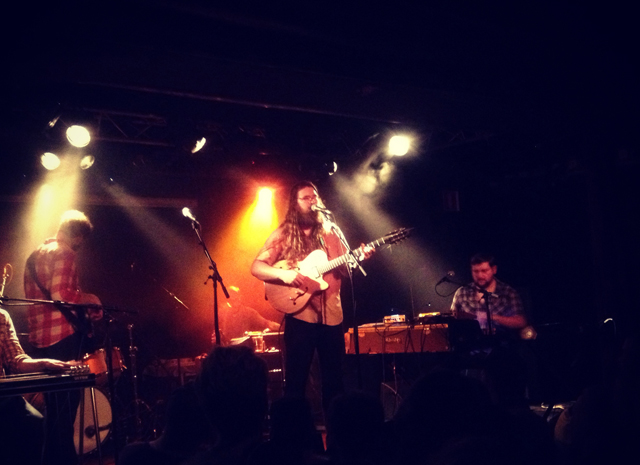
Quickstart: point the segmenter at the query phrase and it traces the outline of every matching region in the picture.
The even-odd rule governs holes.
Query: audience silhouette
[[[257,465],[279,464],[284,465],[319,465],[327,462],[324,452],[324,444],[320,434],[315,427],[310,403],[305,398],[289,397],[284,397],[273,402],[270,411],[270,419],[269,440],[258,449],[252,458],[252,464]]]
[[[361,391],[351,391],[334,398],[329,411],[327,426],[327,438],[328,450],[332,464],[349,465],[372,465],[386,463],[391,458],[388,454],[383,406],[379,398]]]
[[[273,401],[267,422],[267,369],[263,360],[246,347],[215,347],[206,358],[195,381],[176,390],[169,399],[165,429],[156,441],[127,445],[120,455],[120,465],[140,464],[169,465],[379,465],[472,465],[484,464],[565,465],[619,463],[638,453],[640,376],[640,352],[637,338],[628,338],[617,353],[616,367],[607,367],[601,382],[589,387],[554,423],[533,412],[526,397],[526,366],[518,353],[505,347],[493,347],[484,358],[473,378],[459,368],[436,368],[421,376],[412,386],[391,420],[385,422],[383,406],[379,395],[360,391],[347,392],[333,399],[327,418],[325,443],[315,425],[309,402],[305,399],[284,397]]]
[[[184,463],[193,464],[208,464],[225,465],[246,464],[262,442],[268,403],[267,389],[268,373],[266,363],[248,348],[239,346],[215,346],[203,362],[201,371],[197,376],[195,384],[196,392],[203,407],[203,411],[211,426],[211,447]]]
[[[209,422],[203,412],[202,407],[196,394],[194,384],[190,382],[175,390],[171,395],[167,404],[165,423],[162,433],[159,438],[153,441],[133,443],[124,447],[119,458],[119,465],[170,465],[179,464],[193,456],[207,445],[211,438],[211,430]]]

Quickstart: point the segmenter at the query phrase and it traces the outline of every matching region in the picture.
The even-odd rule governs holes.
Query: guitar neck
[[[329,261],[325,264],[317,267],[318,272],[323,275],[336,268],[347,263],[349,261],[349,257],[352,255],[358,259],[355,253],[358,249],[354,249],[349,252],[341,256],[336,258]],[[370,247],[375,248],[386,243],[384,237],[378,239],[367,244],[365,247]]]

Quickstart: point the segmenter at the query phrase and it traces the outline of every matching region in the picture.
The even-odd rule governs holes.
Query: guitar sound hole
[[[304,290],[300,289],[299,288],[295,291],[297,295],[294,297],[290,297],[290,299],[293,303],[293,305],[297,305],[297,299],[303,295],[308,292],[308,287],[304,287],[306,288]]]

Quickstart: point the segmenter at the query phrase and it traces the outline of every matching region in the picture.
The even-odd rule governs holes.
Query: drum
[[[24,399],[41,414],[45,416],[45,405],[44,394],[41,392],[34,392],[32,393],[27,393],[23,394]]]
[[[83,454],[80,451],[80,422],[82,405],[82,401],[78,408],[74,425],[74,440],[76,451],[79,455],[88,454],[97,449],[97,441],[98,435],[101,445],[105,442],[111,430],[112,418],[112,410],[107,396],[97,388],[94,388],[98,418],[98,425],[97,432],[94,422],[91,398],[91,388],[84,388],[84,409],[83,440]]]
[[[83,363],[89,366],[90,372],[96,375],[96,381],[98,385],[104,385],[108,382],[107,375],[107,366],[106,353],[105,349],[99,349],[93,353],[85,355],[83,359]],[[113,346],[112,351],[112,368],[114,379],[118,378],[125,367],[121,353],[119,348]]]

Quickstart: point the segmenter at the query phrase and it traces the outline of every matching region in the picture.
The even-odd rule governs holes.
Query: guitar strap
[[[87,334],[90,330],[87,326],[86,320],[73,313],[68,307],[60,304],[52,304],[58,309],[73,328],[74,330],[83,334]],[[47,300],[53,300],[50,291],[44,287],[37,277],[35,262],[37,251],[34,251],[27,260],[26,266],[30,276],[36,284]]]

